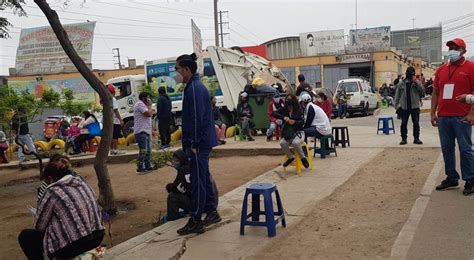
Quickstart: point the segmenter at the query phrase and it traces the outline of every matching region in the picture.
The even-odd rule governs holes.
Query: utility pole
[[[358,22],[357,21],[357,0],[355,0],[355,29],[357,29]]]
[[[218,47],[219,45],[219,35],[218,18],[218,0],[214,0],[214,21],[215,39],[215,46]]]
[[[224,47],[224,35],[228,35],[230,33],[224,33],[223,30],[223,24],[228,24],[228,22],[223,22],[222,19],[222,14],[224,13],[228,13],[228,11],[219,11],[220,23],[219,21],[220,28],[220,32],[219,34],[221,38],[221,46],[219,47]]]
[[[412,24],[414,30],[415,28],[415,22],[416,18],[412,18],[411,21],[412,19]]]
[[[119,48],[113,48],[114,56],[113,55],[114,61],[116,57],[118,61],[117,63],[114,63],[114,65],[117,64],[119,65],[119,69],[123,68],[122,67],[120,55],[120,51]],[[116,55],[115,53],[116,50]]]

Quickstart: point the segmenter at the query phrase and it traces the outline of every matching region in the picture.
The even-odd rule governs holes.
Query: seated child
[[[73,149],[75,150],[74,142],[75,138],[79,136],[81,134],[79,126],[80,118],[76,117],[74,117],[71,119],[71,123],[68,129],[67,130],[67,137],[65,147],[65,151],[66,155],[68,151],[70,145],[72,145]]]
[[[166,190],[168,191],[167,204],[167,220],[172,221],[185,216],[183,215],[188,213],[191,207],[191,177],[190,162],[184,151],[181,149],[177,149],[173,154],[172,161],[173,165],[177,171],[177,175],[173,183],[166,184]],[[213,188],[217,199],[218,197],[218,191],[215,183],[211,175],[211,180]],[[179,210],[182,209],[182,212]]]
[[[8,145],[5,133],[2,131],[0,131],[0,163],[8,163],[8,160],[6,156],[5,151],[8,150]]]

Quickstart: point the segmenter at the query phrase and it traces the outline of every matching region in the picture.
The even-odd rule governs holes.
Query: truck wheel
[[[123,127],[123,134],[124,136],[128,136],[131,133],[133,133],[133,129],[134,121],[132,120],[128,120],[130,121],[126,121]]]

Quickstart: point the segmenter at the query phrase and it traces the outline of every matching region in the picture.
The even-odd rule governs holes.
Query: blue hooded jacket
[[[184,149],[187,148],[210,149],[213,147],[217,146],[217,139],[214,126],[214,121],[210,99],[210,97],[207,89],[199,79],[199,74],[195,73],[185,87],[183,95],[182,112],[182,145]]]

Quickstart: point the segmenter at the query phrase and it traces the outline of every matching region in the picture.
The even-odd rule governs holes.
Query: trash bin
[[[265,93],[261,93],[263,94],[253,94],[249,95],[249,104],[251,107],[254,114],[253,119],[253,120],[255,124],[255,128],[253,128],[257,130],[261,130],[265,133],[266,129],[268,129],[270,124],[270,122],[267,114],[268,110],[269,103],[270,103],[273,97],[273,94]]]

